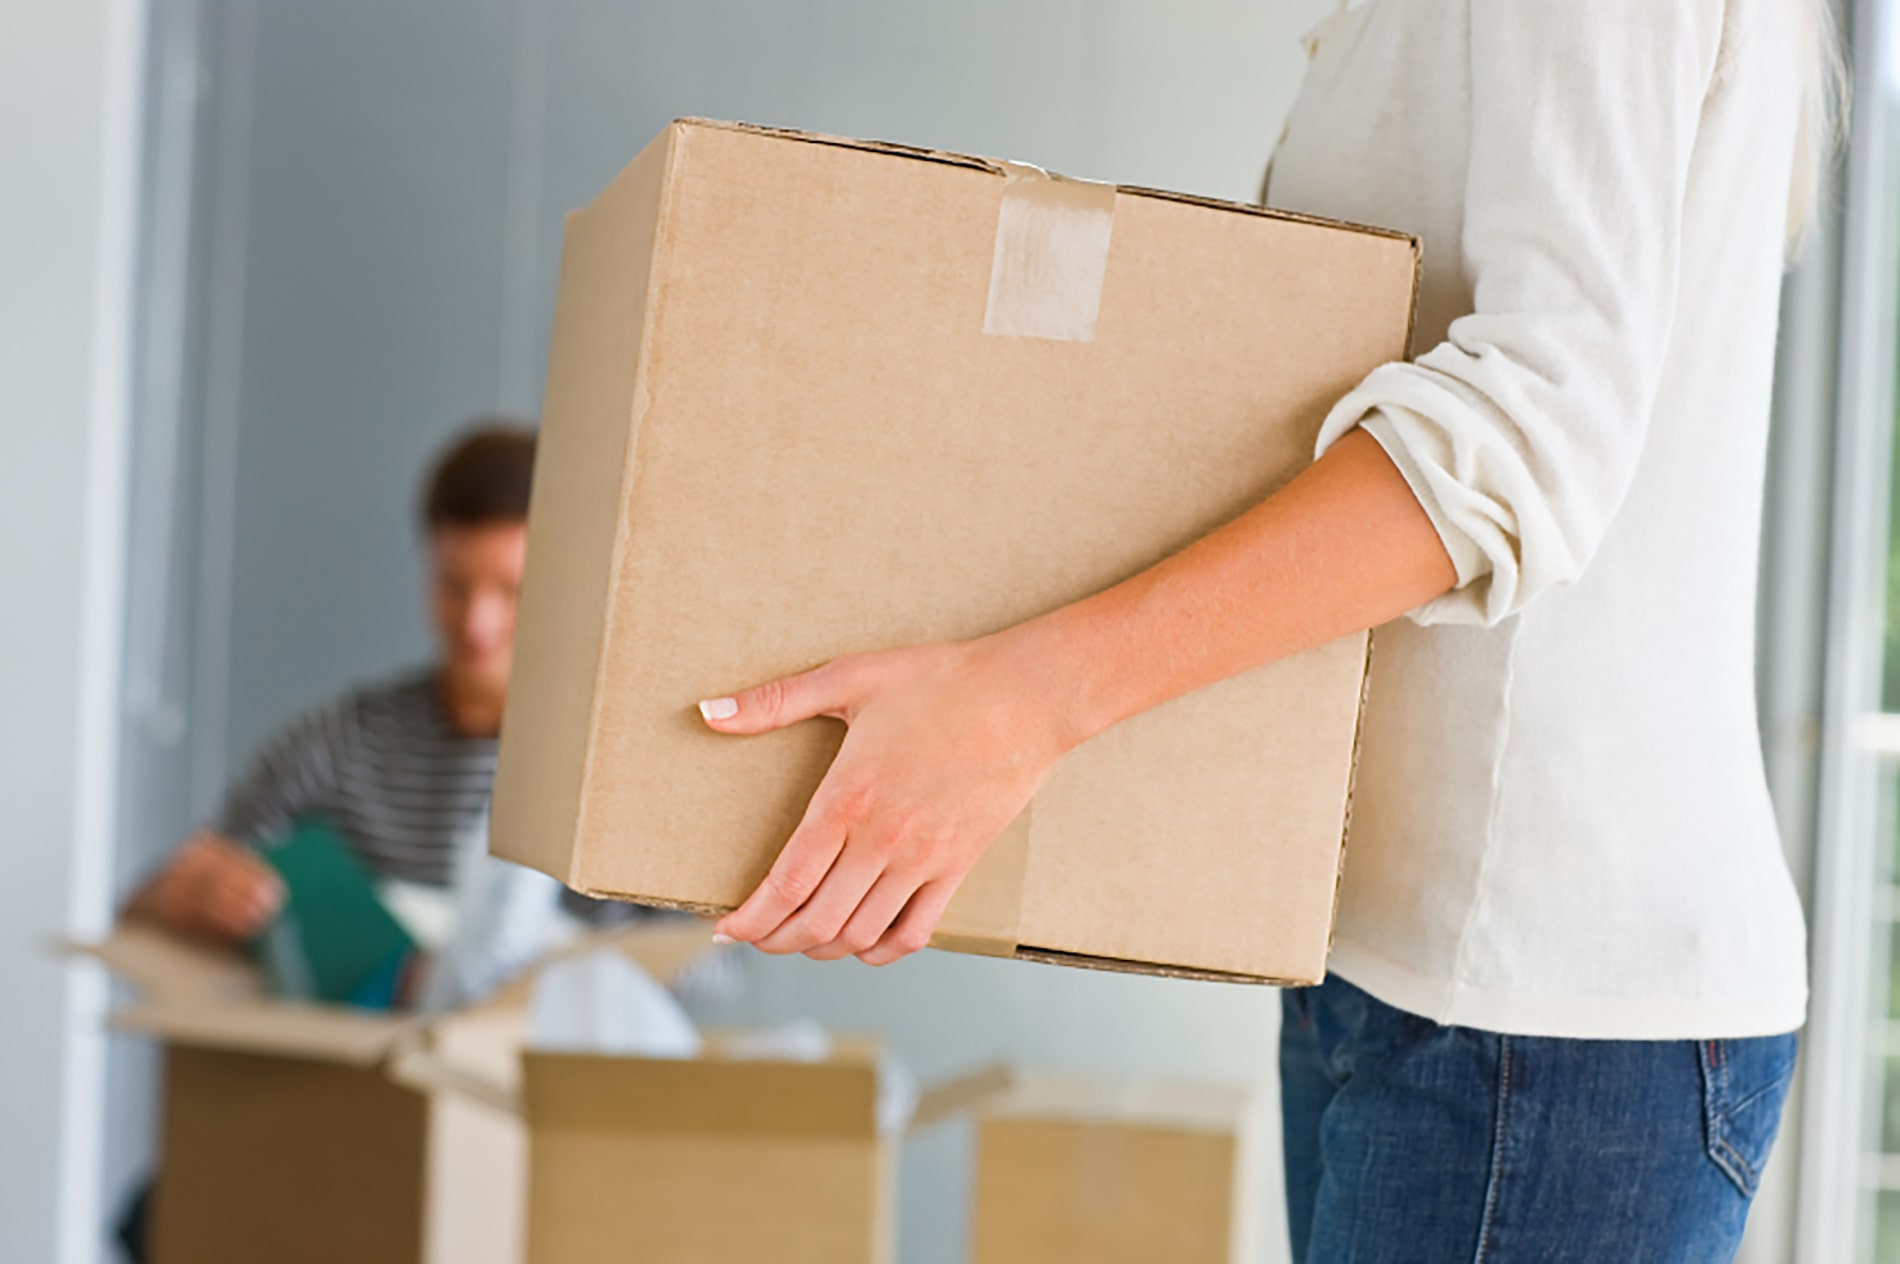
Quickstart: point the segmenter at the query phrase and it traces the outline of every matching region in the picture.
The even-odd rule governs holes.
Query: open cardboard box
[[[1309,464],[1322,418],[1370,369],[1408,354],[1419,255],[1411,236],[1152,190],[1092,184],[982,157],[686,119],[670,126],[567,226],[535,482],[514,669],[501,741],[490,846],[589,894],[706,911],[733,908],[760,882],[840,746],[841,726],[822,720],[747,739],[709,732],[694,704],[855,652],[983,635],[1114,585],[1246,511]],[[1261,668],[1134,717],[1069,753],[965,882],[940,923],[937,947],[1164,974],[1309,984],[1324,976],[1341,858],[1369,642],[1362,633]]]
[[[727,1037],[713,1034],[702,1057],[684,1060],[523,1051],[520,1080],[497,1068],[457,1063],[455,1050],[414,1050],[396,1063],[395,1077],[421,1088],[474,1101],[525,1125],[529,1137],[528,1264],[617,1264],[629,1258],[660,1264],[886,1264],[894,1258],[895,1162],[900,1136],[880,1130],[877,1118],[880,1066],[878,1041],[863,1037],[834,1037],[830,1056],[815,1062],[732,1058],[726,1055]],[[922,1094],[907,1131],[916,1132],[978,1105],[1010,1082],[1003,1068],[991,1067],[938,1083]]]
[[[1258,1257],[1249,1185],[1254,1147],[1246,1090],[1227,1085],[1045,1072],[1016,1072],[1007,1088],[982,1102],[977,1131],[971,1260],[981,1264],[1240,1264]]]
[[[390,1066],[403,1055],[421,1052],[475,1074],[512,1075],[526,1028],[525,1001],[532,979],[525,973],[483,1004],[430,1018],[270,999],[255,968],[231,954],[195,945],[147,925],[123,924],[104,942],[64,946],[97,959],[135,988],[138,1000],[113,1014],[114,1025],[149,1035],[167,1045],[161,1157],[151,1214],[151,1259],[158,1264],[416,1264],[518,1264],[522,1258],[528,1141],[519,1120],[456,1095],[430,1092],[391,1079]],[[611,944],[665,982],[709,947],[703,925],[640,927],[583,936],[541,962]]]

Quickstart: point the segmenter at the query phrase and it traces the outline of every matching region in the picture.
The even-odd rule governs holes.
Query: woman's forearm
[[[923,947],[972,864],[1020,812],[1064,751],[1128,716],[1209,683],[1391,618],[1452,587],[1455,570],[1429,521],[1391,460],[1371,437],[1354,432],[1280,493],[1183,552],[1102,594],[976,642],[902,648],[854,656],[701,705],[708,724],[730,734],[762,733],[825,714],[848,724],[839,753],[767,877],[740,907],[720,920],[714,936],[756,944],[767,951],[888,963]]]
[[[1203,686],[1399,616],[1446,592],[1456,583],[1455,569],[1430,521],[1390,458],[1370,435],[1355,430],[1276,495],[1183,551],[1115,587],[1013,629],[997,638],[997,652],[1021,656],[1068,748],[1132,715]]]

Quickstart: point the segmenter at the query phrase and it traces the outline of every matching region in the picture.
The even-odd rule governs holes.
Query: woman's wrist
[[[1060,757],[1110,726],[1117,717],[1106,714],[1100,684],[1093,676],[1103,665],[1099,656],[1090,650],[1089,615],[1082,605],[1065,607],[971,643],[985,672],[994,674],[998,689],[1011,700],[1018,713],[1023,742]]]

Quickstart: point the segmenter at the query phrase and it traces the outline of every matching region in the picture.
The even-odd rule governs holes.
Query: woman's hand
[[[831,960],[853,955],[871,965],[884,965],[925,947],[951,897],[978,858],[1014,820],[1068,745],[1056,710],[1038,697],[1024,657],[1004,637],[852,656],[700,706],[709,726],[728,734],[760,734],[820,715],[841,719],[849,726],[843,745],[802,819],[758,890],[715,926],[716,935],[755,945],[765,952]]]

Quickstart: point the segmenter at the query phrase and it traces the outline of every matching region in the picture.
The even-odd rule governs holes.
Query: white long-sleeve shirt
[[[1801,81],[1791,0],[1371,0],[1321,25],[1307,82],[1271,166],[1271,205],[1411,231],[1425,246],[1415,361],[1377,369],[1330,414],[1319,447],[1360,426],[1382,443],[1427,511],[1458,571],[1456,590],[1375,633],[1368,707],[1332,968],[1385,1002],[1438,1021],[1518,1034],[1605,1038],[1711,1038],[1783,1033],[1804,1021],[1804,925],[1769,803],[1756,726],[1753,665],[1756,573],[1772,369]]]

